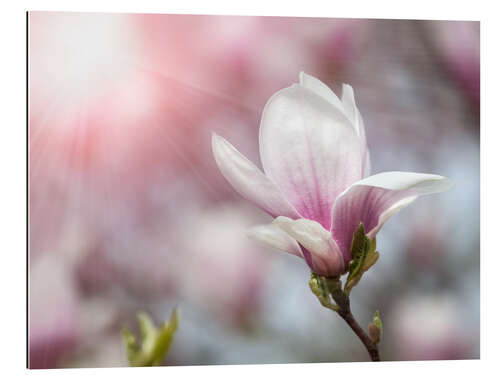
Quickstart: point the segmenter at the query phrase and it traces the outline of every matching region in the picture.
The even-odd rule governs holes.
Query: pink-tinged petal
[[[300,244],[304,253],[304,257],[313,271],[325,276],[336,276],[344,273],[345,268],[343,256],[332,237],[330,232],[324,229],[322,225],[315,221],[304,219],[300,219],[294,220],[287,217],[280,216],[273,221],[273,224],[279,227]]]
[[[277,226],[273,224],[263,225],[252,227],[248,232],[249,238],[254,239],[265,244],[270,246],[276,249],[284,251],[302,258],[303,256],[301,250],[297,241],[288,235],[287,233]]]
[[[362,162],[364,154],[359,137],[342,112],[314,92],[300,85],[293,85],[278,92],[272,96],[265,106],[261,121],[259,142],[261,159],[266,175],[277,184],[287,199],[303,217],[317,221],[326,229],[330,228],[332,207],[336,197],[354,182],[362,178]]]
[[[250,161],[235,149],[228,141],[214,133],[212,136],[212,150],[217,164],[222,174],[238,193],[274,217],[284,215],[295,218],[299,218],[300,216],[297,211],[285,198],[275,184],[271,181]]]
[[[333,105],[338,109],[344,113],[344,107],[342,103],[335,93],[326,85],[318,79],[314,77],[303,72],[300,72],[299,77],[299,84],[315,93]]]
[[[374,238],[381,227],[387,220],[401,209],[414,201],[418,196],[446,191],[452,188],[454,184],[450,179],[438,175],[401,172],[384,172],[361,180],[354,184],[338,197],[335,203],[332,214],[332,234],[347,261],[351,259],[350,248],[353,234],[360,224],[363,223],[365,230],[370,238]]]

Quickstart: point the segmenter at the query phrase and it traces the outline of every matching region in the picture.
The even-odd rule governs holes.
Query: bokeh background
[[[269,217],[240,198],[221,176],[211,155],[210,132],[217,131],[259,166],[258,131],[261,110],[272,93],[297,81],[301,70],[319,78],[338,92],[343,81],[352,85],[365,122],[373,173],[395,170],[442,174],[453,179],[457,186],[451,192],[423,198],[391,219],[376,238],[382,258],[352,292],[353,312],[365,327],[378,308],[385,325],[380,355],[387,360],[458,359],[479,358],[479,22],[260,17],[29,12],[29,346],[30,368],[127,366],[120,330],[124,324],[137,331],[135,315],[140,310],[150,313],[157,323],[167,320],[174,305],[181,309],[180,325],[165,364],[172,365],[368,361],[364,348],[342,320],[320,305],[308,288],[309,270],[302,260],[249,241],[244,233],[250,226],[269,222]]]

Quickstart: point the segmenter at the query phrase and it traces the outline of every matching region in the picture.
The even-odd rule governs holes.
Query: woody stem
[[[324,278],[322,281],[328,292],[336,303],[338,307],[336,311],[350,327],[362,342],[369,354],[372,361],[380,361],[380,358],[377,346],[370,338],[357,322],[351,312],[349,296],[341,289],[337,278],[333,279]]]
[[[350,310],[350,308],[346,309],[348,310],[342,309],[339,310],[338,313],[351,328],[358,337],[362,342],[368,352],[370,356],[372,361],[380,361],[380,358],[377,346],[378,345],[374,344],[366,333],[361,327],[355,319]]]

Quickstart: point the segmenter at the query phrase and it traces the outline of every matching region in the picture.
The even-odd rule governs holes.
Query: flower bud
[[[324,293],[320,284],[320,283],[315,275],[313,274],[310,279],[309,284],[310,288],[314,295],[316,295],[318,298],[321,297]]]
[[[378,344],[380,341],[382,333],[382,322],[379,313],[378,309],[374,315],[372,323],[370,323],[368,328],[369,334],[371,340],[374,344]]]
[[[378,344],[380,341],[380,337],[381,335],[379,330],[374,323],[370,323],[368,329],[369,327],[369,335],[371,340],[374,344]]]

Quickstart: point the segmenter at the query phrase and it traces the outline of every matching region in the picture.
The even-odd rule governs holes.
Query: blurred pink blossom
[[[171,247],[170,271],[175,277],[175,291],[181,296],[186,296],[189,302],[209,310],[223,322],[245,326],[253,315],[259,310],[262,287],[266,277],[269,260],[264,253],[253,251],[256,245],[246,237],[246,229],[261,217],[243,204],[231,205],[226,204],[193,213],[184,218],[191,224],[186,228],[184,220],[169,229],[169,236],[172,240]],[[196,233],[191,229],[196,227]]]
[[[461,21],[444,21],[429,24],[431,31],[430,35],[437,52],[442,58],[446,68],[462,87],[475,106],[479,109],[480,93],[480,27],[479,22]]]
[[[29,332],[29,368],[49,368],[57,366],[62,357],[72,351],[76,347],[78,336],[78,301],[70,270],[61,258],[53,257],[48,253],[32,264],[30,268]]]
[[[470,336],[467,331],[467,324],[460,321],[460,306],[455,298],[447,294],[429,296],[412,296],[399,301],[388,316],[392,326],[389,333],[393,336],[396,353],[394,357],[406,360],[447,360],[468,358],[467,351],[471,344]]]

